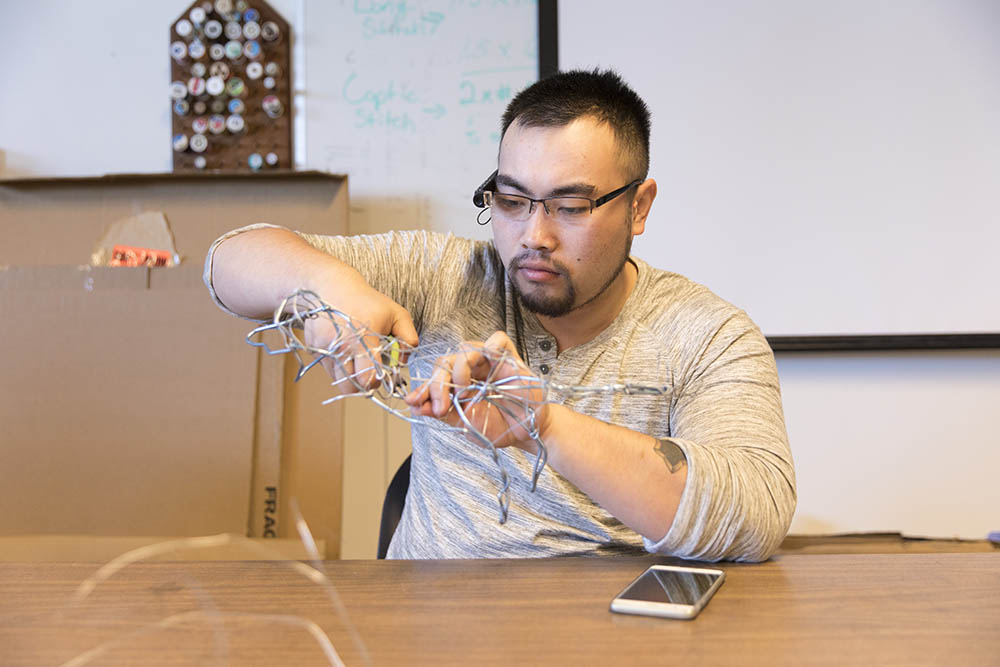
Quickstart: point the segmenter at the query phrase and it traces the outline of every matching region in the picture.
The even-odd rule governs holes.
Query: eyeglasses
[[[535,209],[536,204],[541,203],[547,215],[557,222],[567,224],[582,222],[589,218],[595,209],[611,201],[643,181],[638,179],[597,199],[592,199],[576,196],[564,196],[535,199],[520,195],[495,192],[497,171],[495,171],[476,191],[473,198],[474,204],[480,208],[489,207],[492,215],[503,221],[525,221],[531,216]]]

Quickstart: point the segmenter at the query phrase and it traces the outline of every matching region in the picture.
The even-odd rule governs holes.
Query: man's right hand
[[[392,336],[415,348],[419,341],[411,316],[403,307],[388,297],[369,287],[364,291],[352,293],[336,302],[328,302],[331,306],[351,317],[354,327],[344,321],[323,316],[307,320],[305,324],[305,341],[311,347],[329,350],[333,355],[322,360],[321,364],[334,380],[333,385],[340,396],[367,390],[377,385],[378,381],[373,362],[380,362],[378,349],[384,344],[383,336]]]
[[[275,307],[295,291],[301,289],[312,291],[334,308],[350,316],[356,324],[362,325],[373,333],[368,340],[363,340],[348,326],[337,326],[326,317],[318,317],[305,322],[305,338],[308,345],[337,353],[337,360],[326,358],[321,363],[334,379],[339,394],[355,393],[372,386],[375,381],[371,354],[367,350],[383,345],[382,336],[390,335],[412,346],[417,346],[418,337],[410,314],[395,301],[372,288],[356,270],[328,254],[314,248],[293,232],[279,228],[259,228],[232,236],[216,247],[211,262],[212,270],[211,281],[220,302],[233,312],[253,319],[271,320]]]

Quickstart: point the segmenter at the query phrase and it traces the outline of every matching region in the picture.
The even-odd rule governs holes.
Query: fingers
[[[422,416],[431,416],[440,417],[447,413],[450,407],[453,369],[455,363],[456,355],[450,355],[437,358],[430,376],[426,381],[416,387],[404,397],[404,401],[411,407],[413,413]]]
[[[497,331],[486,340],[484,346],[487,352],[493,360],[494,365],[502,365],[501,371],[505,373],[527,371],[528,367],[521,358],[514,343],[504,331]]]
[[[320,363],[332,379],[336,392],[341,395],[365,392],[378,386],[382,377],[381,360],[377,357],[384,342],[381,336],[337,315],[310,318],[305,321],[305,339],[314,356],[321,356]]]
[[[416,415],[440,417],[447,413],[450,407],[451,393],[451,357],[441,357],[435,363],[435,367],[427,381],[417,386],[404,397],[404,401],[411,407],[411,412]]]
[[[451,402],[451,390],[452,384],[451,379],[454,360],[453,356],[441,359],[429,383],[429,398],[432,408],[432,415],[440,417],[447,413]]]
[[[346,343],[330,350],[321,363],[330,375],[338,394],[344,395],[366,391],[378,385],[379,381],[378,369],[373,361],[370,353],[362,347]]]
[[[461,397],[461,392],[470,385],[475,373],[481,369],[484,361],[481,351],[477,348],[465,344],[461,353],[439,358],[435,363],[435,369],[430,380],[426,385],[427,389],[426,397],[431,405],[431,414],[439,418],[445,416],[452,407],[452,400],[453,392]]]
[[[453,356],[452,375],[452,381],[456,387],[464,389],[470,386],[474,380],[482,380],[487,377],[490,366],[490,362],[485,352],[484,348],[472,343],[467,343],[462,345],[462,352]]]
[[[411,317],[408,311],[400,307],[393,322],[389,334],[404,342],[411,347],[416,347],[420,341]]]
[[[500,354],[506,352],[519,362],[523,363],[518,353],[515,345],[508,335],[503,331],[496,331],[485,341],[484,346],[487,350]]]

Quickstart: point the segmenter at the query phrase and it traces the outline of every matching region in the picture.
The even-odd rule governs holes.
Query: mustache
[[[512,273],[521,268],[524,263],[538,263],[543,264],[548,268],[561,275],[569,274],[566,266],[553,260],[547,255],[543,253],[533,252],[523,252],[512,259],[508,268],[508,272]]]

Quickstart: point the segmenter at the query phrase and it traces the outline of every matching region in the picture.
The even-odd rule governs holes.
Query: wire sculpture
[[[608,393],[622,393],[628,395],[664,395],[670,390],[666,387],[620,384],[597,386],[566,385],[540,379],[511,353],[468,343],[458,345],[424,344],[413,347],[393,337],[379,334],[326,303],[313,291],[299,290],[284,299],[275,310],[272,322],[256,328],[245,337],[249,344],[264,349],[269,355],[292,354],[298,363],[295,381],[321,363],[334,378],[332,385],[339,394],[324,401],[324,406],[351,396],[365,397],[389,413],[408,422],[461,433],[486,449],[497,467],[500,481],[496,496],[499,506],[499,524],[507,521],[510,502],[510,478],[496,445],[517,430],[520,440],[532,439],[538,448],[533,465],[530,490],[534,492],[547,461],[547,450],[538,433],[537,410],[555,394],[566,397]],[[455,359],[463,356],[478,361],[484,358],[489,362],[489,371],[483,379],[471,378],[468,385],[462,386],[449,382],[444,383],[451,394],[450,421],[409,413],[409,406],[399,407],[409,393],[432,381],[441,382],[439,370],[450,376],[451,366]],[[326,347],[311,346],[305,339],[306,322],[322,318],[328,322],[333,335]],[[281,346],[271,346],[263,337],[269,331],[280,335]],[[489,423],[491,413],[505,417],[503,424]],[[478,427],[473,421],[481,414],[488,415]]]

